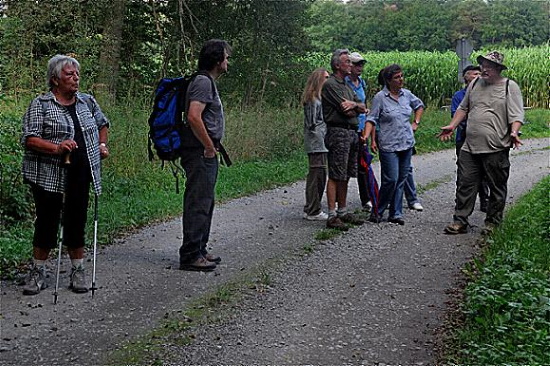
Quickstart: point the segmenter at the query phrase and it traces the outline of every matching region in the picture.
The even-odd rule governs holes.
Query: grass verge
[[[215,290],[200,297],[187,304],[184,310],[167,313],[156,328],[145,335],[137,337],[119,346],[118,349],[108,354],[105,364],[114,366],[123,365],[166,365],[170,359],[171,348],[184,346],[192,344],[196,338],[195,331],[199,326],[218,324],[234,314],[234,308],[244,296],[257,296],[265,292],[271,283],[271,273],[276,270],[283,258],[274,258],[260,264],[253,268],[238,275],[230,281],[218,286]]]
[[[464,324],[454,335],[454,342],[447,348],[453,351],[445,356],[448,363],[486,365],[550,365],[550,284],[550,177],[546,177],[530,192],[508,211],[504,221],[492,235],[486,239],[487,245],[480,260],[475,260],[467,271],[471,282],[466,286],[463,308]]]

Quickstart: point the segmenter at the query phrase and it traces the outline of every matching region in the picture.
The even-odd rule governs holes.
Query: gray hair
[[[340,64],[340,56],[344,54],[348,54],[350,53],[348,49],[336,49],[333,53],[331,60],[331,63],[330,63],[332,71],[335,72],[338,65],[339,66]]]
[[[80,71],[80,65],[78,61],[74,58],[69,56],[61,55],[57,54],[50,59],[48,63],[47,78],[47,86],[51,91],[55,86],[52,81],[54,77],[59,79],[61,76],[61,72],[65,66],[70,65],[75,67]]]

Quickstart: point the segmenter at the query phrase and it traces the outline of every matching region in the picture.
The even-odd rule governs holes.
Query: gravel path
[[[22,296],[20,287],[11,282],[1,282],[0,365],[100,365],[108,363],[105,356],[124,342],[147,332],[157,326],[165,316],[183,310],[194,299],[259,267],[269,270],[269,284],[264,291],[245,296],[221,322],[193,329],[194,342],[186,346],[167,345],[163,360],[168,364],[364,364],[368,365],[405,364],[429,365],[434,363],[434,330],[441,325],[449,298],[446,291],[455,287],[462,267],[475,252],[475,244],[483,224],[483,216],[477,211],[470,217],[474,229],[466,235],[448,236],[443,234],[443,227],[450,222],[454,205],[455,171],[454,150],[414,157],[416,182],[423,187],[436,186],[421,195],[425,211],[405,213],[406,226],[383,223],[377,225],[368,223],[330,240],[316,243],[313,251],[306,256],[303,247],[314,242],[314,234],[324,227],[324,222],[307,222],[301,219],[304,182],[231,201],[216,208],[211,243],[224,260],[215,272],[206,274],[177,271],[177,251],[181,238],[180,219],[148,227],[99,252],[97,279],[99,289],[94,296],[73,294],[66,288],[68,272],[62,274],[58,305],[53,305],[52,287],[34,297]],[[512,152],[512,167],[508,199],[511,203],[549,172],[548,139],[528,141],[521,150]],[[354,179],[350,188],[350,207],[359,207]],[[68,270],[70,262],[65,259],[62,266]]]

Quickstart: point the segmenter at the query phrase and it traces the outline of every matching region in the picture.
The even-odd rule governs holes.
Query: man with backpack
[[[227,71],[231,47],[226,41],[213,39],[206,42],[200,51],[198,67],[199,71],[189,84],[185,98],[186,121],[184,126],[193,133],[182,133],[181,163],[186,175],[186,181],[184,194],[182,223],[183,227],[183,241],[179,251],[181,270],[196,271],[212,271],[221,260],[219,256],[209,254],[206,247],[208,242],[215,200],[215,186],[217,179],[219,163],[218,158],[218,151],[222,149],[220,143],[224,135],[225,123],[223,108],[216,85],[213,81]]]

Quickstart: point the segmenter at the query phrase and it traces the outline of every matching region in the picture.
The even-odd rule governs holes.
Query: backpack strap
[[[227,152],[221,143],[219,143],[219,151],[221,156],[221,160],[223,164],[227,167],[230,167],[232,164],[232,162]]]
[[[506,81],[505,92],[505,103],[506,117],[506,121],[509,126],[509,121],[508,106],[509,87],[509,81],[510,81],[507,77]],[[511,126],[508,127],[510,127],[511,130]]]
[[[207,77],[210,81],[211,82],[212,98],[213,99],[215,98],[217,89],[214,81],[210,74],[206,71],[202,70],[199,70],[191,75],[191,77],[189,81],[189,86],[199,74]],[[189,107],[188,92],[188,87],[185,93],[185,111],[187,112]]]
[[[473,82],[473,83],[470,89],[470,93],[468,95],[468,100],[470,106],[471,104],[471,93],[473,90],[478,81],[479,81],[480,77],[477,77]]]

